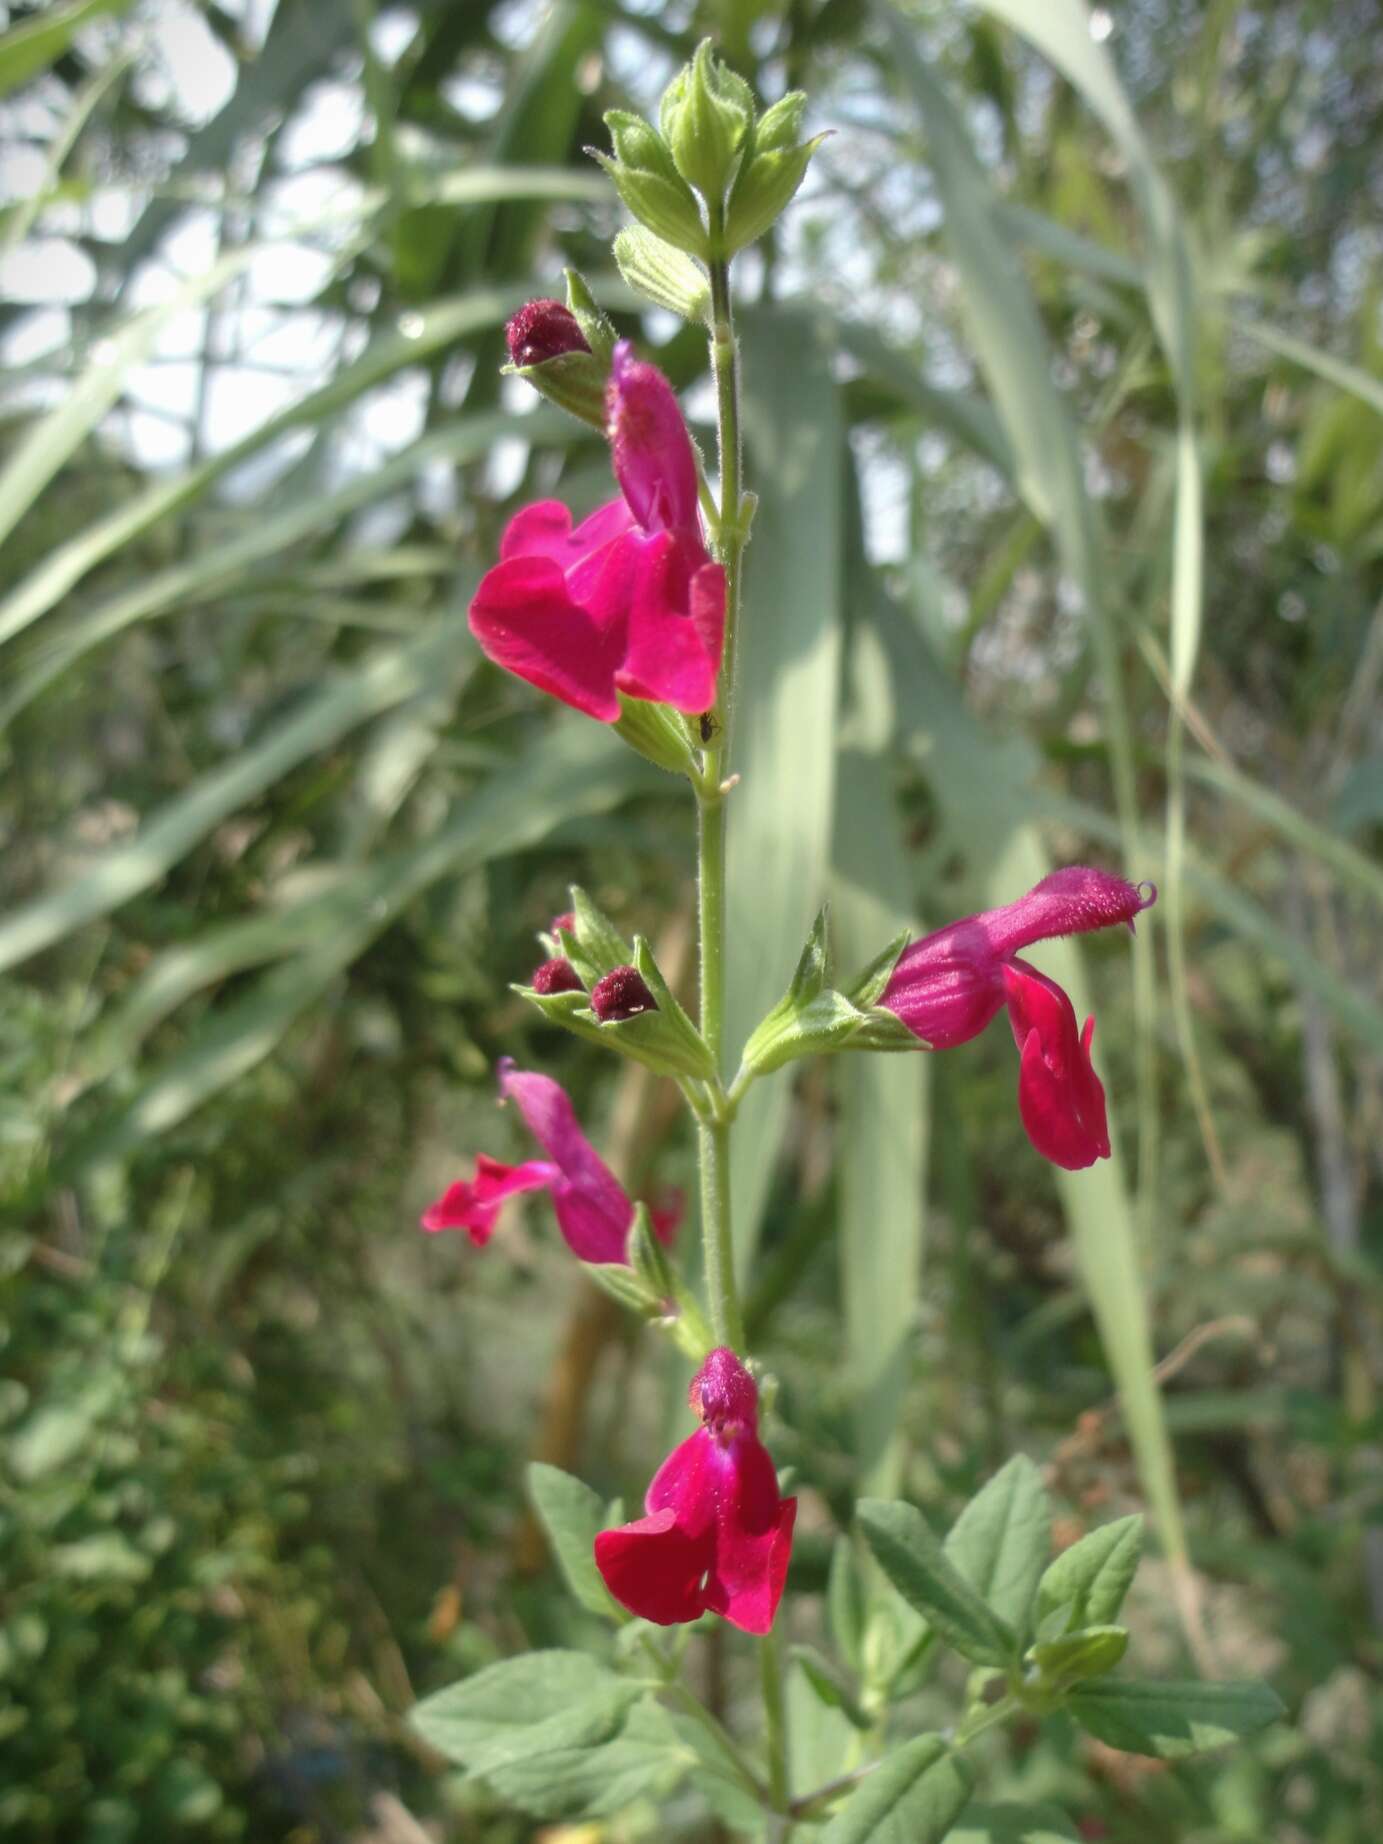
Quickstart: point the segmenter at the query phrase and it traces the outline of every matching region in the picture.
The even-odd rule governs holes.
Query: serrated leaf
[[[1069,1697],[1065,1707],[1093,1735],[1115,1749],[1162,1759],[1177,1759],[1227,1745],[1267,1727],[1285,1714],[1283,1703],[1271,1687],[1260,1682],[1219,1683],[1187,1682],[1113,1682],[1078,1690]]]
[[[593,1541],[604,1525],[605,1509],[602,1499],[583,1482],[553,1465],[533,1461],[526,1472],[529,1495],[547,1535],[562,1575],[575,1598],[592,1612],[622,1621],[626,1616],[609,1595],[594,1560]]]
[[[821,1834],[821,1844],[936,1844],[947,1836],[970,1791],[970,1777],[962,1761],[949,1753],[946,1742],[938,1735],[922,1735],[906,1743],[862,1782]]]
[[[1063,1622],[1065,1630],[1110,1624],[1118,1614],[1136,1572],[1142,1549],[1143,1525],[1141,1515],[1135,1514],[1090,1532],[1052,1561],[1038,1585],[1036,1613],[1039,1624],[1045,1629],[1049,1620],[1069,1608]]]
[[[865,1538],[883,1570],[898,1591],[950,1645],[977,1664],[1003,1665],[1009,1662],[1017,1646],[1013,1634],[952,1563],[919,1511],[904,1502],[865,1499],[857,1506],[857,1516]]]
[[[1129,1634],[1126,1628],[1106,1625],[1069,1633],[1057,1639],[1036,1644],[1026,1653],[1027,1660],[1040,1671],[1044,1691],[1063,1692],[1082,1682],[1109,1672],[1121,1661],[1127,1649]]]
[[[1050,1553],[1051,1507],[1038,1470],[1026,1455],[1014,1455],[965,1507],[945,1540],[944,1553],[995,1612],[1022,1637],[1025,1633],[1032,1602]]]

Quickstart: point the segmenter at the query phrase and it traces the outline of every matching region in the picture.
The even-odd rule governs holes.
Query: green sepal
[[[1048,1567],[1038,1585],[1036,1608],[1038,1637],[1047,1641],[1075,1629],[1104,1626],[1115,1620],[1133,1580],[1142,1553],[1143,1519],[1135,1513],[1115,1522],[1097,1527],[1061,1553]]]
[[[787,992],[754,1029],[743,1051],[742,1065],[756,1075],[768,1074],[794,1059],[841,1050],[866,1020],[842,995],[829,988],[828,905],[823,905],[812,924]]]
[[[601,1026],[604,1031],[627,1032],[632,1027],[640,1027],[641,1039],[651,1051],[655,1049],[667,1059],[668,1073],[681,1073],[703,1080],[714,1080],[716,1073],[715,1062],[702,1036],[667,984],[646,941],[636,935],[633,946],[632,963],[645,981],[657,1004],[657,1011],[643,1013],[634,1018]]]
[[[590,152],[609,175],[620,197],[633,216],[661,238],[677,248],[704,258],[708,250],[706,230],[694,194],[678,171],[669,149],[656,130],[639,116],[615,109],[604,116],[614,148],[613,158],[595,149]]]
[[[886,988],[898,959],[912,937],[911,931],[903,930],[892,939],[865,967],[846,990],[846,994],[853,1004],[863,1010],[874,1008]]]
[[[633,1311],[645,1320],[652,1321],[661,1316],[661,1302],[642,1279],[627,1265],[620,1263],[583,1263],[583,1270],[592,1282],[623,1306]]]
[[[562,950],[589,989],[605,974],[620,966],[631,964],[633,949],[610,920],[597,907],[581,887],[573,885],[570,890],[574,928],[558,932]]]
[[[605,400],[609,367],[590,352],[567,352],[528,366],[503,365],[501,374],[518,376],[527,382],[546,399],[561,409],[594,427],[603,430],[605,425]]]
[[[728,201],[724,232],[724,254],[728,257],[760,238],[781,215],[801,185],[813,155],[827,136],[822,134],[799,146],[759,152],[742,163]]]
[[[640,1201],[635,1208],[635,1215],[626,1250],[635,1275],[659,1304],[659,1310],[650,1321],[669,1334],[687,1356],[699,1364],[714,1346],[714,1337],[695,1297],[655,1233],[647,1205]]]
[[[1024,1662],[1037,1675],[1035,1688],[1039,1696],[1060,1697],[1078,1684],[1109,1672],[1122,1660],[1129,1641],[1128,1629],[1116,1626],[1098,1626],[1083,1629],[1050,1641],[1038,1642],[1026,1652]]]
[[[641,224],[623,227],[614,240],[614,256],[624,282],[651,301],[693,324],[707,324],[710,311],[709,278],[691,257]]]
[[[593,355],[608,373],[618,335],[616,328],[599,306],[585,280],[577,270],[569,267],[564,270],[568,309],[576,319]]]
[[[800,141],[802,123],[808,100],[805,91],[796,90],[788,92],[762,114],[755,124],[748,152],[756,156],[766,152],[776,152],[796,148]]]
[[[675,75],[660,101],[659,124],[679,174],[710,202],[719,207],[732,180],[755,117],[755,100],[751,88],[740,76],[713,56],[711,40],[703,39],[691,61]]]
[[[679,714],[669,706],[617,693],[622,714],[612,727],[622,740],[653,764],[674,774],[693,777],[697,767],[687,726]]]

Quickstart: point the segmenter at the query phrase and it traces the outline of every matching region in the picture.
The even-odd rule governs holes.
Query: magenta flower
[[[951,1048],[975,1037],[1006,1003],[1020,1055],[1019,1104],[1024,1127],[1037,1150],[1063,1169],[1081,1170],[1110,1153],[1103,1088],[1090,1060],[1094,1017],[1079,1031],[1069,996],[1052,980],[1018,957],[1018,951],[1042,940],[1125,923],[1132,929],[1134,917],[1156,899],[1155,886],[1130,884],[1115,875],[1084,867],[1069,867],[1052,873],[1016,902],[960,920],[908,946],[900,956],[879,1002],[933,1049]]]
[[[656,366],[636,360],[628,340],[615,346],[607,398],[608,432],[621,497],[601,507],[573,531],[570,511],[558,501],[542,501],[518,512],[502,536],[499,563],[484,576],[470,607],[470,627],[489,659],[536,687],[606,723],[620,718],[619,694],[671,705],[688,714],[704,713],[714,703],[723,641],[725,586],[723,569],[709,558],[699,523],[696,457],[672,387]]]
[[[500,1209],[508,1198],[522,1192],[545,1188],[550,1193],[562,1235],[575,1254],[583,1261],[606,1264],[626,1262],[625,1245],[635,1209],[631,1200],[582,1132],[569,1098],[558,1083],[542,1075],[519,1071],[508,1057],[499,1064],[501,1096],[513,1100],[530,1131],[548,1157],[511,1166],[480,1154],[473,1179],[456,1182],[421,1216],[422,1227],[431,1232],[462,1228],[477,1247],[483,1247],[493,1234]]]
[[[780,1498],[773,1464],[757,1433],[757,1388],[734,1352],[722,1347],[711,1351],[692,1383],[688,1400],[704,1425],[666,1457],[647,1490],[645,1517],[595,1537],[594,1558],[609,1590],[630,1612],[662,1626],[688,1622],[711,1610],[747,1632],[762,1634],[770,1630],[786,1578],[797,1500]]]

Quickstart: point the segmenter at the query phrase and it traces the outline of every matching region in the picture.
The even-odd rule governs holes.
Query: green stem
[[[763,1638],[760,1649],[761,1682],[766,1722],[765,1736],[768,1762],[769,1789],[774,1809],[781,1813],[788,1813],[789,1795],[786,1733],[786,1712],[778,1632],[771,1629]]]
[[[700,1028],[721,1077],[724,1057],[726,814],[722,780],[728,763],[740,594],[740,561],[743,547],[741,466],[737,362],[729,289],[728,262],[710,264],[713,317],[711,357],[717,392],[721,502],[714,537],[726,579],[725,637],[720,683],[703,754],[701,782],[696,786],[698,808],[698,901],[700,980]],[[698,1121],[704,1264],[712,1325],[717,1340],[743,1352],[744,1326],[735,1283],[729,1169],[729,1121],[703,1118]],[[713,213],[712,236],[718,235],[718,221]]]
[[[772,1803],[769,1790],[753,1769],[733,1739],[715,1716],[677,1675],[676,1669],[652,1641],[644,1636],[642,1643],[658,1674],[662,1688],[676,1701],[680,1708],[704,1730],[724,1757],[744,1791],[754,1800],[768,1808]]]

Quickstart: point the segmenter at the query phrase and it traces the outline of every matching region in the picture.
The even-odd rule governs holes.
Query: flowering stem
[[[723,660],[716,704],[709,718],[700,779],[694,783],[698,808],[698,892],[701,1032],[715,1062],[718,1076],[722,1073],[724,1036],[725,881],[726,831],[724,776],[728,757],[740,591],[740,562],[743,546],[737,360],[730,301],[728,263],[722,260],[710,264],[713,317],[711,356],[717,391],[720,505],[713,538],[727,578]],[[714,1119],[698,1118],[704,1264],[712,1325],[717,1340],[740,1352],[744,1349],[744,1325],[735,1285],[729,1171],[729,1121],[723,1107],[724,1093],[716,1083]]]
[[[784,1814],[789,1810],[786,1735],[786,1713],[778,1631],[771,1629],[764,1635],[760,1649],[761,1684],[766,1718],[765,1731],[768,1765],[769,1789],[775,1810]]]

